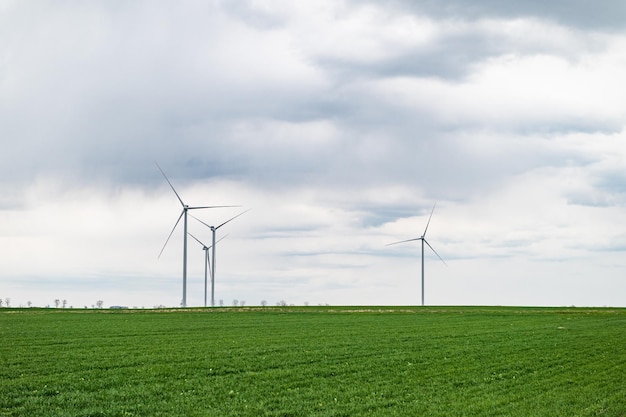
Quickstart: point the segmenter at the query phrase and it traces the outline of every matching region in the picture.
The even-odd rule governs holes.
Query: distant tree
[[[219,306],[222,307],[223,307],[224,303],[223,299],[220,299],[219,302]]]
[[[307,301],[305,301],[304,304],[304,306],[309,306],[309,302]]]
[[[59,298],[54,300],[55,308],[59,308],[60,302]]]
[[[266,300],[262,300],[261,302],[261,306],[264,307],[268,306],[267,305],[267,301]]]
[[[284,307],[288,305],[287,304],[286,301],[282,300],[278,302],[277,305],[278,306]]]
[[[8,309],[10,306],[10,302],[12,300],[8,297],[6,298],[5,299],[5,304]]]
[[[241,300],[239,304],[240,304],[241,307],[244,307],[246,302],[244,301],[246,300]]]
[[[0,307],[2,307],[3,301],[4,300],[0,299]]]
[[[237,299],[234,299],[233,302],[233,306],[236,306],[234,307],[238,306],[239,302]]]
[[[101,309],[102,307],[103,309],[103,302],[102,300],[98,300],[96,303],[97,308]]]
[[[32,303],[33,302],[29,301],[28,300],[27,305],[30,309],[32,307]]]
[[[67,300],[65,298],[62,302],[62,307],[65,308],[66,308],[67,304]]]

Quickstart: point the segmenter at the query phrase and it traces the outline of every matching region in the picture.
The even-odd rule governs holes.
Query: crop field
[[[0,416],[486,416],[626,416],[626,309],[454,307],[426,308],[400,307],[316,307],[272,308],[244,309],[124,310],[0,309]]]

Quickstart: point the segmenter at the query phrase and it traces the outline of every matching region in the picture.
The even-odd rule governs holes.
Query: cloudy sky
[[[426,238],[446,262],[445,266],[430,250],[425,254],[427,305],[535,305],[626,306],[626,4],[622,1],[374,1],[91,1],[3,1],[0,5],[0,295],[14,305],[53,305],[56,298],[76,307],[93,305],[174,306],[181,304],[183,231],[179,225],[160,258],[156,259],[182,208],[155,164],[159,163],[187,205],[238,205],[242,207],[193,211],[205,223],[216,225],[247,209],[251,210],[217,231],[218,238],[229,235],[217,245],[216,298],[230,306],[235,298],[249,305],[269,304],[414,305],[420,302],[420,241],[387,247],[387,243],[421,236],[435,201],[437,205]],[[203,304],[203,253],[201,245],[189,240],[187,305]],[[190,217],[189,231],[208,244],[211,231]]]

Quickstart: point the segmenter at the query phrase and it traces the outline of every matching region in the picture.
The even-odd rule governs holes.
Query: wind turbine
[[[428,245],[428,246],[447,267],[446,262],[441,257],[428,242],[425,238],[429,224],[431,220],[436,204],[435,202],[432,210],[425,229],[421,237],[401,241],[392,243],[385,245],[388,246],[408,242],[421,240],[422,244],[421,245],[421,305],[424,306],[424,244]]]
[[[215,238],[217,229],[221,227],[250,210],[249,209],[233,217],[228,220],[217,226],[212,226],[192,215],[196,220],[203,224],[211,229],[212,233],[212,251],[211,260],[212,264],[211,271],[211,306],[215,305],[214,293],[215,273],[215,253],[216,242]]]
[[[196,206],[192,207],[185,204],[159,165],[155,160],[155,163],[157,167],[164,177],[172,189],[182,206],[182,211],[159,254],[159,259],[173,233],[181,219],[184,217],[184,229],[183,252],[183,284],[182,307],[187,307],[186,298],[187,270],[187,225],[188,223],[187,218],[188,210],[211,208],[234,207],[237,206]]]
[[[204,307],[207,307],[207,267],[211,270],[209,254],[208,250],[212,248],[212,246],[207,246],[197,238],[189,232],[190,236],[203,246],[203,249],[205,253],[204,277]],[[222,240],[229,235],[226,235],[221,238],[215,242],[216,244]]]

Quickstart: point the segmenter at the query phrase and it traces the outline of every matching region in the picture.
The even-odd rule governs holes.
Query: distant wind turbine
[[[215,272],[216,240],[216,231],[221,227],[250,210],[249,209],[233,217],[228,220],[217,226],[212,226],[192,215],[196,220],[208,227],[209,227],[212,232],[212,247],[211,264],[212,262],[211,271],[211,306],[215,305],[214,291],[215,277]]]
[[[182,206],[182,211],[159,254],[159,259],[173,233],[181,219],[184,217],[184,229],[183,252],[183,284],[182,307],[187,307],[186,296],[187,272],[187,225],[188,223],[187,218],[188,210],[212,208],[234,207],[238,206],[197,206],[191,207],[185,204],[157,162],[155,161],[157,167],[164,177],[172,189]]]
[[[408,242],[421,240],[422,244],[421,245],[421,305],[424,306],[424,244],[428,245],[428,246],[443,263],[447,266],[446,262],[441,257],[428,242],[425,238],[429,224],[431,220],[436,204],[435,202],[432,210],[425,229],[421,237],[401,241],[392,243],[385,245],[388,246]]]
[[[190,233],[188,233],[192,238],[196,240],[199,244],[203,246],[203,251],[205,252],[204,273],[204,307],[207,307],[207,267],[211,270],[209,254],[208,252],[210,248],[211,249],[213,245],[208,247],[196,237]],[[215,244],[219,243],[219,242],[229,235],[227,234],[215,242]]]

